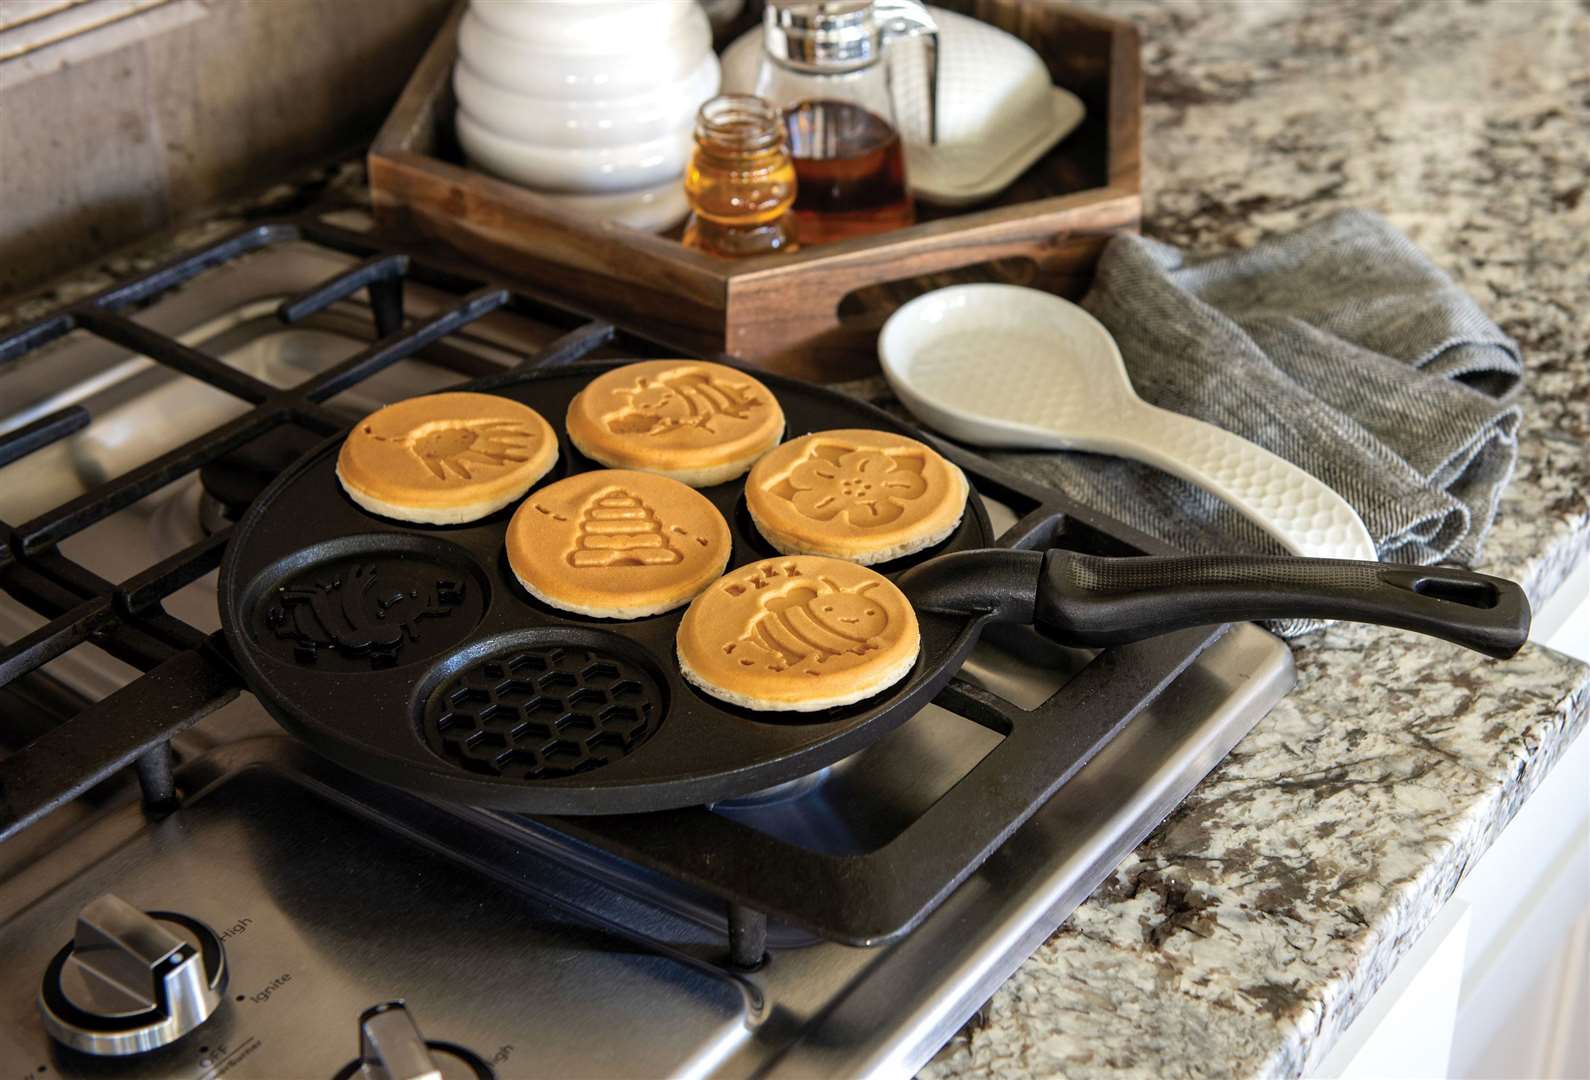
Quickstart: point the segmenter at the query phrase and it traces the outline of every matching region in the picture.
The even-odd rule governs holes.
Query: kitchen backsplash
[[[54,34],[43,18],[0,29],[0,158],[6,211],[0,219],[0,296],[11,294],[175,221],[185,212],[230,193],[281,175],[366,135],[377,126],[446,15],[451,0],[269,0],[180,0],[114,19],[108,6],[103,21],[84,18]]]

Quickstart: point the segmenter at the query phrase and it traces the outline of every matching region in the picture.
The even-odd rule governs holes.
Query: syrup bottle
[[[816,244],[892,230],[915,222],[915,210],[907,182],[905,155],[883,54],[890,41],[907,36],[923,36],[928,46],[928,139],[936,136],[937,30],[926,10],[912,0],[769,0],[764,13],[763,55],[756,92],[781,108],[798,182],[794,211],[801,243]]]
[[[796,249],[795,225],[789,211],[797,196],[797,176],[787,148],[784,126],[777,110],[760,98],[747,95],[723,95],[706,102],[699,111],[695,131],[696,147],[685,176],[685,192],[692,210],[682,240],[688,246],[723,256],[737,257]]]

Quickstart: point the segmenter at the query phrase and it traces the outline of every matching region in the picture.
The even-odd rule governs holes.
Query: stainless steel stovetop
[[[517,817],[427,802],[344,773],[300,747],[245,695],[174,739],[184,805],[166,816],[146,815],[126,774],[47,816],[0,849],[0,1077],[331,1077],[358,1058],[365,1010],[400,999],[424,1038],[466,1050],[504,1076],[908,1074],[921,1065],[1293,683],[1289,651],[1256,626],[1237,626],[1212,645],[911,934],[871,949],[841,945],[773,924],[766,964],[748,972],[727,963],[722,903]],[[89,428],[0,470],[0,520],[23,521],[244,410],[242,404],[94,337],[75,335],[0,376],[0,431],[76,401],[95,415]],[[174,1044],[128,1057],[94,1057],[62,1046],[48,1035],[37,1001],[42,978],[90,905],[110,893],[137,909],[176,912],[213,927],[225,955],[226,987],[214,1015]],[[369,344],[369,310],[349,299],[290,329],[274,318],[279,301],[347,268],[354,261],[310,245],[284,244],[207,273],[136,317],[274,385],[288,386]],[[885,844],[983,758],[1000,736],[935,705],[883,741],[814,779],[718,811],[795,843],[837,852]],[[65,542],[61,551],[112,582],[138,573],[224,521],[223,510],[190,475]],[[960,676],[1025,709],[1044,699],[1092,657],[1017,634],[981,645]],[[87,644],[46,666],[55,693],[99,701],[138,672]],[[506,315],[485,320],[435,346],[511,362],[559,332]],[[453,371],[410,360],[330,401],[355,413],[456,380]],[[203,631],[218,627],[213,573],[172,596],[166,610]],[[414,1032],[398,1012],[369,1013],[363,1032],[398,1059]],[[0,593],[0,646],[17,641],[43,620]],[[476,1075],[463,1055],[439,1046],[432,1056],[444,1075]],[[408,311],[422,316],[441,301],[420,285],[407,286]],[[988,504],[997,526],[1014,518],[1004,506]]]

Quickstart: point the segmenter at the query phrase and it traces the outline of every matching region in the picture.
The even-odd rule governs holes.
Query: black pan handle
[[[1514,655],[1527,640],[1531,608],[1520,586],[1510,581],[1458,569],[1350,561],[1255,556],[1097,557],[1051,549],[1044,556],[1033,620],[1068,644],[1093,647],[1136,641],[1184,628],[1236,621],[1301,618],[1337,619],[1387,625],[1432,635],[1500,659]]]

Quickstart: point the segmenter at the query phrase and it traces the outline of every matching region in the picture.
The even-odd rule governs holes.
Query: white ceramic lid
[[[711,31],[705,15],[695,3],[677,5],[689,9],[693,17],[680,23],[677,31],[652,40],[627,35],[612,40],[613,49],[602,52],[571,50],[540,42],[532,42],[500,32],[481,17],[482,5],[473,5],[460,23],[458,52],[475,73],[502,88],[530,96],[569,99],[612,99],[647,92],[683,79],[699,67],[703,55],[711,51]],[[675,6],[664,0],[662,7]]]
[[[610,54],[641,51],[666,50],[672,37],[691,34],[694,24],[706,25],[705,11],[698,11],[694,3],[669,0],[470,0],[471,13],[496,33],[542,51],[561,53],[591,53]]]

